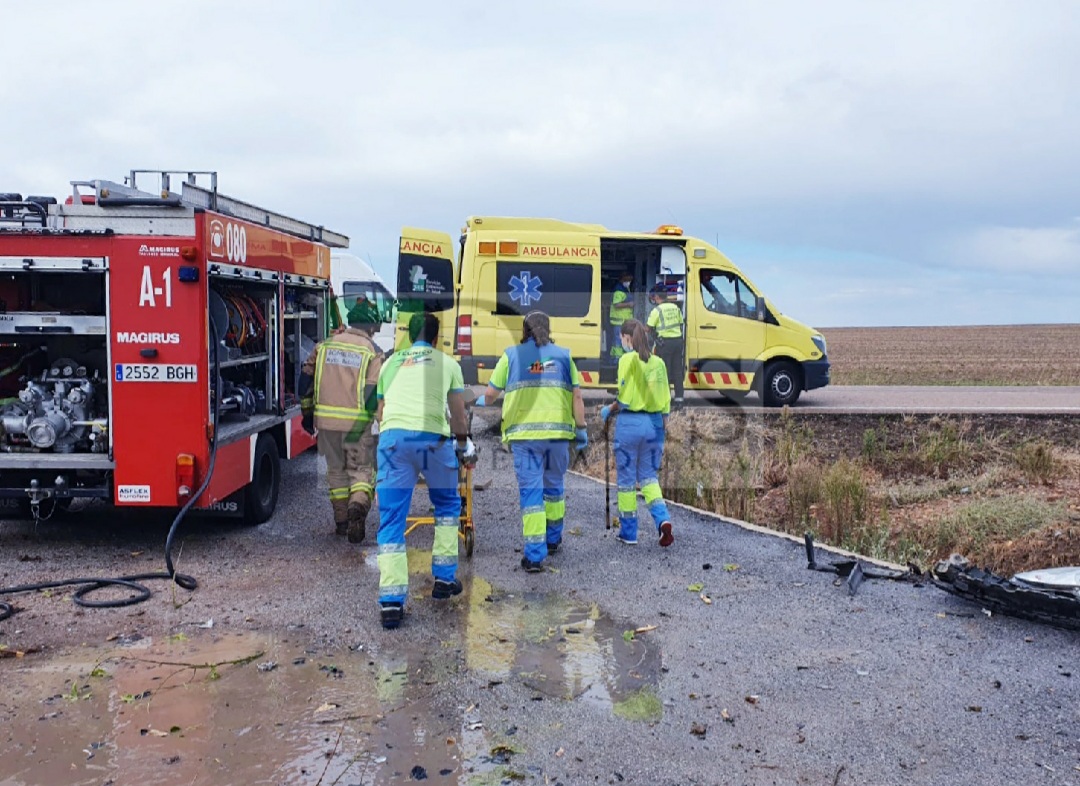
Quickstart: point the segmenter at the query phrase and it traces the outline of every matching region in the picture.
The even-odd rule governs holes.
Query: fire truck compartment
[[[0,257],[0,469],[108,470],[114,466],[109,454],[109,364],[106,263],[104,259],[64,258],[22,258]],[[13,480],[6,471],[1,485],[10,485]]]

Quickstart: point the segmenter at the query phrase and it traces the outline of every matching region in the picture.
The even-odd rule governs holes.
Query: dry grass
[[[793,416],[781,413],[761,416],[738,410],[691,410],[671,417],[661,479],[666,498],[794,534],[812,530],[820,541],[903,564],[911,560],[926,567],[956,551],[976,564],[1004,574],[1040,567],[1080,564],[1080,453],[1080,419],[1028,416]],[[602,435],[590,437],[599,449],[591,452],[589,472],[602,477],[603,460]]]
[[[1053,325],[862,328],[837,328],[821,329],[827,340],[833,385],[1080,385],[1080,324]]]

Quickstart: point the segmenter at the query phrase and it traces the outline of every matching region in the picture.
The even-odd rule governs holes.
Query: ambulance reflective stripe
[[[689,380],[691,384],[705,383],[711,385],[719,383],[725,385],[729,385],[734,384],[733,380],[737,380],[737,384],[744,385],[749,384],[749,377],[746,373],[738,372],[733,376],[727,372],[723,372],[718,374],[708,373],[701,374],[693,372],[689,374]]]
[[[313,398],[315,403],[314,412],[316,418],[369,422],[373,416],[365,408],[364,393],[367,373],[367,367],[374,355],[370,349],[359,345],[329,340],[319,345],[317,352]],[[357,404],[350,406],[342,406],[340,401],[337,405],[322,402],[320,391],[327,366],[335,366],[356,370],[356,383],[355,396],[350,399]]]

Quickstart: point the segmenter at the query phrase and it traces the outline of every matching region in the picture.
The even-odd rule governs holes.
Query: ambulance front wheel
[[[763,375],[764,379],[758,390],[763,406],[770,407],[790,406],[795,404],[801,392],[802,382],[798,365],[788,361],[776,361],[766,365]]]
[[[245,489],[245,521],[252,526],[262,524],[272,516],[276,508],[280,487],[280,462],[277,444],[273,437],[266,432],[258,437],[254,451],[252,480]]]

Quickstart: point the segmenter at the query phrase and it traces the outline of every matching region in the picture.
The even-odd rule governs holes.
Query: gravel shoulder
[[[0,643],[12,649],[42,648],[37,660],[127,631],[162,636],[213,618],[216,630],[301,631],[323,650],[363,645],[369,654],[421,653],[424,663],[440,662],[435,704],[450,719],[481,718],[487,730],[515,728],[513,768],[536,783],[741,784],[1080,783],[1080,634],[982,613],[978,607],[928,586],[868,580],[853,598],[828,575],[808,571],[802,545],[683,508],[675,510],[676,542],[669,550],[644,537],[637,547],[622,546],[605,527],[604,485],[574,474],[567,483],[567,533],[563,550],[548,561],[554,570],[533,576],[519,569],[521,537],[511,462],[488,432],[476,480],[491,485],[476,494],[477,539],[474,557],[460,561],[466,593],[439,606],[429,598],[430,578],[421,572],[412,576],[414,593],[404,628],[386,633],[377,626],[373,526],[363,546],[350,546],[333,535],[316,456],[306,455],[286,468],[279,511],[269,523],[254,529],[208,521],[184,523],[179,568],[196,576],[201,586],[191,595],[156,581],[151,601],[119,610],[77,610],[62,592],[15,597],[23,611],[0,625]],[[483,623],[487,607],[513,598],[534,604],[552,596],[594,606],[626,629],[657,625],[641,636],[663,664],[654,686],[664,712],[657,723],[624,720],[596,701],[552,699],[523,679],[493,678],[476,653],[491,641]],[[115,575],[161,569],[166,524],[94,517],[55,523],[0,523],[0,583],[6,586],[72,575]],[[410,535],[410,546],[430,549],[431,529]],[[712,604],[686,588],[699,582]],[[15,662],[4,658],[0,673]]]

